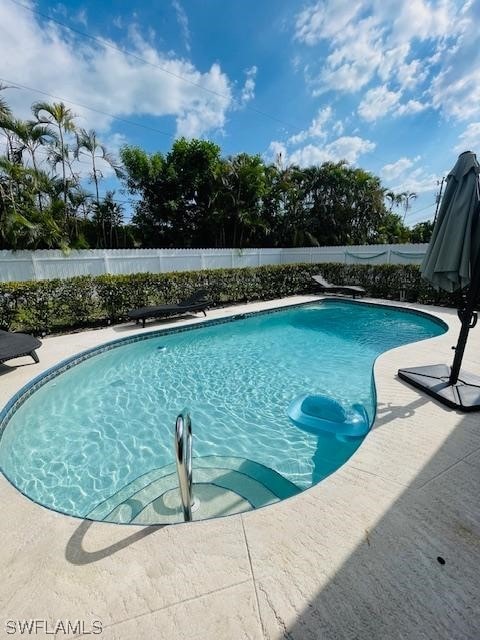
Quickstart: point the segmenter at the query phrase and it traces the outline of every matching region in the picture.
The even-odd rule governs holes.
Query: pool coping
[[[480,625],[478,569],[478,481],[480,477],[480,434],[478,416],[447,410],[396,378],[397,368],[452,360],[459,322],[454,309],[375,300],[379,305],[423,311],[444,321],[451,330],[440,336],[389,350],[377,358],[374,368],[380,412],[364,444],[338,471],[310,489],[270,507],[227,517],[165,527],[131,526],[131,532],[110,523],[88,522],[56,513],[27,499],[5,479],[0,479],[0,504],[3,508],[1,565],[4,577],[0,589],[6,616],[30,618],[102,620],[104,640],[129,640],[133,637],[156,637],[163,632],[170,640],[188,640],[194,627],[200,638],[271,640],[287,636],[295,640],[322,637],[348,638],[354,631],[359,640],[406,637],[456,638],[476,637]],[[7,399],[36,372],[112,335],[110,330],[45,339],[40,365],[8,365],[0,398]],[[480,370],[480,333],[472,330],[464,362],[466,370]],[[275,302],[287,306],[321,299],[317,295]],[[439,566],[437,556],[445,556],[447,566]],[[240,309],[269,307],[267,302]],[[221,310],[222,314],[235,314],[238,308]]]
[[[164,336],[199,330],[223,324],[231,323],[248,318],[275,314],[289,310],[312,306],[319,304],[326,305],[340,301],[349,305],[366,305],[378,308],[393,308],[399,312],[424,317],[437,324],[448,332],[449,327],[443,320],[425,311],[398,307],[396,305],[364,300],[358,300],[337,296],[331,296],[316,300],[275,307],[264,310],[245,312],[218,318],[203,320],[199,322],[178,327],[171,327],[163,329],[153,329],[148,332],[107,341],[89,349],[82,351],[59,362],[35,377],[15,393],[0,411],[0,442],[11,418],[15,413],[30,397],[51,380],[79,364],[96,356],[123,346]],[[97,520],[89,517],[88,513],[84,515],[73,514],[36,500],[14,483],[1,467],[0,472],[10,484],[26,498],[42,508],[49,510],[60,515],[76,519],[127,527],[140,526],[134,522],[115,522],[103,519]],[[377,417],[377,388],[375,376],[375,366],[378,358],[397,348],[414,344],[420,341],[416,341],[393,347],[377,355],[372,362],[370,382],[373,408],[373,414],[369,419],[369,430],[362,438],[362,446]],[[346,459],[342,464],[324,478],[304,489],[298,487],[298,493],[273,503],[256,507],[252,506],[252,510],[273,508],[279,502],[291,499],[311,489],[344,466],[350,458]],[[175,522],[142,524],[142,526],[170,526],[184,524],[180,522]],[[197,521],[235,517],[243,512],[205,518]],[[294,483],[275,470],[256,461],[252,461],[283,477],[285,481]],[[137,481],[142,475],[132,479],[131,483]],[[107,496],[104,501],[108,501],[114,494]],[[420,340],[433,339],[437,336]],[[97,509],[97,504],[91,511]],[[118,491],[124,489],[123,485]]]

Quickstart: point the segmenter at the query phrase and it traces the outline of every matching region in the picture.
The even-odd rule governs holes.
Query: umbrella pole
[[[477,315],[475,307],[479,297],[480,285],[480,254],[477,259],[471,282],[475,284],[470,286],[468,294],[466,297],[466,303],[461,315],[462,324],[459,336],[455,350],[455,357],[451,368],[451,372],[448,384],[453,385],[457,383],[459,375],[470,328],[475,327],[477,320]]]
[[[469,331],[476,323],[476,314],[473,310],[473,304],[469,304],[467,308],[463,312],[463,319],[458,341],[456,346],[454,347],[455,351],[455,355],[451,370],[449,381],[450,386],[457,383],[460,371],[464,353],[468,337]]]

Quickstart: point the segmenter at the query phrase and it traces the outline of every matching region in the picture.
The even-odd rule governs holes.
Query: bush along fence
[[[331,263],[326,264],[306,264],[272,265],[251,268],[206,270],[157,274],[147,273],[124,275],[83,276],[71,278],[13,283],[0,283],[0,328],[26,331],[39,335],[87,327],[99,326],[123,321],[130,309],[151,304],[176,303],[201,288],[207,290],[213,306],[222,306],[226,304],[273,299],[298,294],[308,294],[317,291],[311,275],[321,272],[327,280],[340,284],[360,284],[372,297],[451,306],[458,306],[461,295],[435,291],[422,279],[417,265],[350,265]]]

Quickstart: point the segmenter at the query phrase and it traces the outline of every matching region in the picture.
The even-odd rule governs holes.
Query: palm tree
[[[72,210],[76,212],[76,217],[79,217],[79,213],[80,211],[84,221],[87,220],[89,211],[88,210],[89,205],[91,204],[92,196],[90,193],[79,184],[75,188],[70,190],[69,195],[69,202]]]
[[[219,184],[221,192],[219,195],[220,209],[228,226],[231,230],[231,238],[232,246],[242,248],[245,239],[251,240],[256,234],[265,235],[268,231],[266,220],[262,218],[261,211],[262,198],[265,193],[266,183],[264,166],[260,156],[251,156],[245,153],[241,153],[222,162],[219,173]]]
[[[37,124],[45,125],[51,127],[58,131],[58,136],[57,143],[61,160],[62,172],[63,196],[66,209],[68,194],[68,188],[66,171],[67,163],[65,157],[65,136],[69,133],[74,133],[76,129],[74,121],[75,116],[71,110],[63,102],[50,104],[46,102],[37,102],[32,105],[32,112],[37,120]]]
[[[96,227],[97,231],[97,246],[103,248],[114,248],[113,236],[115,233],[117,248],[118,246],[118,228],[123,224],[123,211],[121,206],[114,201],[114,191],[107,191],[103,200],[99,203],[94,203],[94,212],[92,217],[92,221]]]
[[[21,207],[19,199],[20,188],[20,184],[23,179],[24,168],[3,155],[0,159],[0,237],[5,240],[11,235],[13,230],[17,227],[22,231],[31,228],[31,222],[21,214]],[[16,248],[16,241],[12,243],[13,248]]]
[[[120,166],[116,162],[114,158],[107,150],[105,146],[98,141],[96,132],[93,130],[88,131],[82,128],[77,135],[77,144],[75,152],[75,156],[78,160],[81,155],[87,155],[92,164],[91,178],[95,185],[96,199],[97,206],[100,206],[99,189],[99,180],[103,178],[103,173],[98,167],[98,160],[102,161],[106,163],[114,170],[115,174],[118,178],[122,177],[123,173]]]
[[[417,194],[414,192],[403,192],[399,195],[401,199],[400,202],[402,202],[404,207],[404,211],[403,222],[405,222],[405,219],[408,212],[411,206],[411,202],[417,198]]]
[[[65,193],[65,188],[66,186],[67,200],[70,200],[70,189],[73,187],[77,189],[80,188],[80,182],[79,177],[75,172],[72,165],[72,152],[68,144],[64,144],[62,147],[59,145],[50,146],[48,150],[47,159],[53,170],[56,171],[57,165],[68,167],[70,176],[64,180],[62,178],[62,192]],[[66,212],[68,212],[68,208],[66,206]]]
[[[15,249],[44,247],[48,248],[67,245],[64,232],[57,222],[55,214],[55,207],[60,201],[48,198],[46,207],[41,212],[35,205],[35,199],[41,192],[48,196],[53,181],[44,172],[13,162],[5,157],[0,157],[0,245]]]
[[[2,121],[2,128],[7,129],[11,132],[15,139],[18,147],[19,152],[28,151],[30,155],[34,169],[38,171],[38,166],[35,154],[38,148],[46,144],[51,141],[56,139],[55,133],[51,131],[48,127],[39,124],[33,121],[25,121],[18,119],[11,119]]]
[[[394,192],[390,190],[389,190],[385,192],[385,199],[389,201],[389,211],[392,212],[394,206],[398,205],[399,203],[399,198],[400,196]]]
[[[10,108],[6,100],[0,97],[0,129],[2,129],[6,137],[7,141],[7,155],[9,155],[11,150],[11,138],[8,130],[4,130],[3,123],[10,120],[12,117],[12,113]],[[8,86],[0,83],[0,91],[5,90]]]

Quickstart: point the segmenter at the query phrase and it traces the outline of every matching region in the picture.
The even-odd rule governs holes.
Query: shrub
[[[358,284],[364,286],[372,297],[398,300],[400,291],[404,290],[407,300],[430,304],[458,306],[462,295],[436,291],[421,279],[419,267],[414,265],[348,265],[336,263],[320,264],[271,265],[253,268],[208,270],[192,272],[177,272],[161,274],[143,273],[129,275],[83,276],[74,278],[10,283],[0,283],[0,327],[27,331],[40,334],[124,320],[129,309],[150,304],[175,303],[188,296],[198,289],[206,289],[213,305],[279,298],[292,295],[312,293],[316,289],[310,275],[320,272],[330,281],[341,284]]]

